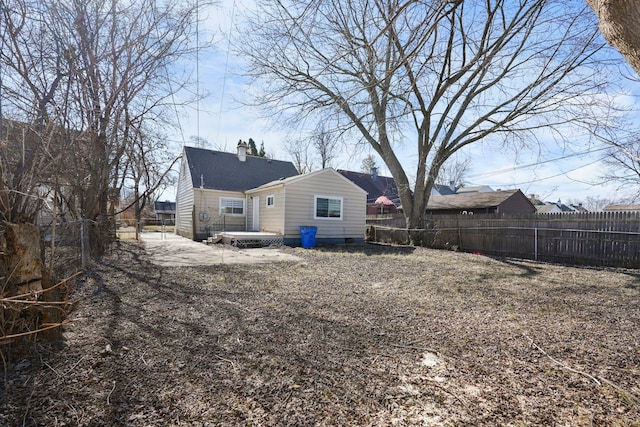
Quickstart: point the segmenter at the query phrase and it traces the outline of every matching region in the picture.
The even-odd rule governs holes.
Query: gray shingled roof
[[[431,210],[458,209],[474,209],[494,207],[498,206],[520,190],[508,190],[488,192],[478,193],[467,193],[442,196],[431,196],[429,199],[427,209]]]
[[[397,188],[393,178],[377,175],[374,179],[370,173],[363,173],[338,169],[337,172],[345,177],[367,192],[367,203],[369,204],[374,203],[377,198],[381,196],[385,196],[397,205],[399,205],[400,201]]]
[[[278,179],[298,175],[298,172],[292,162],[275,160],[247,155],[245,163],[240,161],[237,154],[192,147],[184,147],[184,151],[190,170],[193,187],[198,188],[202,186],[207,189],[230,191],[245,191]]]

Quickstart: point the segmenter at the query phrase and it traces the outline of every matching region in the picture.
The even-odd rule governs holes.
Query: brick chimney
[[[246,143],[239,141],[237,147],[237,154],[238,158],[241,162],[245,162],[246,161],[247,151],[248,147]]]

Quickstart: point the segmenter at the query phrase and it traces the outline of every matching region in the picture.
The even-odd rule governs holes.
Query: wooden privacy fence
[[[640,212],[591,212],[586,213],[533,215],[529,216],[455,215],[435,215],[424,218],[423,228],[412,230],[397,227],[397,218],[387,222],[368,220],[367,238],[382,242],[408,243],[410,236],[421,245],[436,248],[442,248],[493,255],[579,265],[610,266],[632,268],[640,268]]]

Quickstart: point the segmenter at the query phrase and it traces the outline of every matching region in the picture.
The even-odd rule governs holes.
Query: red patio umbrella
[[[385,196],[381,196],[376,199],[375,204],[380,204],[388,206],[391,206],[396,205],[391,201]]]

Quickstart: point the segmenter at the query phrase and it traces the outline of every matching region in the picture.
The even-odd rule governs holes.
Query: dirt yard
[[[251,265],[236,264],[200,267],[160,267],[151,263],[141,244],[121,241],[78,285],[77,295],[82,298],[73,326],[66,329],[62,349],[39,345],[34,358],[12,360],[2,393],[0,425],[11,426],[417,426],[640,426],[640,272],[575,268],[433,250],[368,245],[311,249],[291,248],[283,249],[303,260]]]

